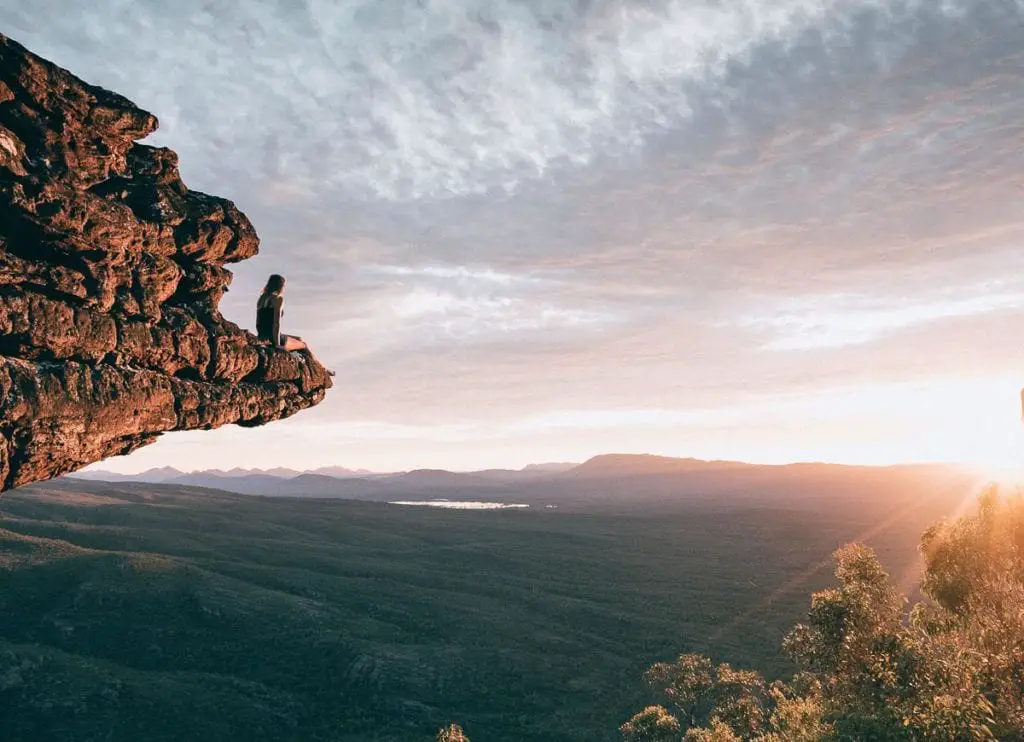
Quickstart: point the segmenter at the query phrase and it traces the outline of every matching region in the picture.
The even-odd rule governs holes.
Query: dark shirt
[[[257,314],[256,323],[258,337],[262,340],[270,342],[275,345],[282,345],[280,329],[281,308],[282,298],[276,295],[260,296],[257,306]]]

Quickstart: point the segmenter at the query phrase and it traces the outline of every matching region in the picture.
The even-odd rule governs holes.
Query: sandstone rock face
[[[211,428],[232,423],[251,427],[286,417],[321,401],[332,382],[324,369],[304,355],[275,350],[221,316],[217,306],[232,277],[224,266],[256,255],[259,240],[249,220],[229,201],[189,190],[179,179],[176,153],[136,142],[157,128],[157,119],[119,95],[88,84],[0,34],[0,491],[65,473],[110,456],[130,452],[168,431]]]

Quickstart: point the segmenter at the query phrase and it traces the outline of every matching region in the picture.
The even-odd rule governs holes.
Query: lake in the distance
[[[440,500],[414,501],[392,501],[387,504],[457,509],[484,510],[526,508],[530,506],[526,504],[505,503],[476,501],[455,501],[439,499]]]

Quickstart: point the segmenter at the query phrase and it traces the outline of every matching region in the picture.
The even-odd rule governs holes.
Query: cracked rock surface
[[[305,355],[276,350],[222,317],[217,306],[232,277],[224,266],[256,255],[260,241],[251,223],[230,201],[187,189],[179,177],[175,152],[137,143],[158,127],[157,119],[121,96],[86,83],[0,34],[0,491],[69,472],[113,455],[128,453],[169,431],[213,428],[226,424],[256,426],[286,417],[320,402],[332,383],[325,369]]]

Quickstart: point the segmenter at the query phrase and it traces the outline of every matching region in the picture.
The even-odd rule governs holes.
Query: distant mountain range
[[[223,480],[232,479],[241,482],[265,479],[294,480],[310,483],[324,479],[352,479],[383,480],[410,485],[445,487],[517,482],[532,478],[570,473],[577,478],[663,474],[712,469],[731,469],[753,465],[736,462],[667,457],[645,454],[605,454],[593,457],[584,462],[556,462],[532,464],[520,469],[489,469],[466,472],[456,472],[440,469],[422,469],[399,472],[373,472],[369,470],[332,466],[303,470],[280,467],[265,469],[254,468],[210,469],[187,472],[171,467],[154,468],[135,474],[124,474],[102,470],[79,471],[67,476],[96,481],[133,481],[151,483],[203,484],[213,482],[224,485],[233,484]]]
[[[377,476],[372,471],[361,469],[353,469],[337,466],[322,467],[314,470],[298,470],[281,467],[266,469],[252,469],[234,468],[229,470],[213,469],[185,472],[170,466],[149,469],[135,474],[124,474],[102,470],[79,471],[68,476],[75,478],[102,481],[135,481],[153,483],[173,482],[185,477],[197,476],[223,478],[239,478],[261,476],[289,479],[305,474],[315,474],[339,478]]]
[[[522,469],[491,469],[464,473],[444,470],[426,469],[389,473],[376,473],[368,470],[331,466],[304,471],[280,467],[268,469],[214,469],[185,472],[173,467],[154,468],[135,474],[124,474],[101,470],[80,471],[66,476],[76,479],[110,482],[135,482],[205,487],[252,495],[332,497],[371,499],[374,493],[416,492],[423,491],[430,493],[455,489],[486,488],[554,476],[578,467],[577,463],[553,463],[532,464]]]
[[[771,493],[788,497],[829,497],[831,491],[876,486],[882,491],[911,482],[930,481],[942,486],[946,480],[972,476],[961,467],[939,464],[874,467],[808,463],[769,466],[737,462],[626,454],[608,454],[594,457],[581,464],[569,463],[536,464],[520,469],[492,469],[468,472],[427,469],[393,473],[378,473],[336,466],[303,471],[285,468],[182,471],[167,466],[131,475],[102,471],[77,472],[69,478],[108,482],[135,482],[210,488],[247,495],[328,498],[386,501],[398,498],[471,500],[476,499],[504,502],[546,502],[571,503],[624,502],[623,497],[667,501],[679,497],[713,498],[727,494],[749,496]]]

